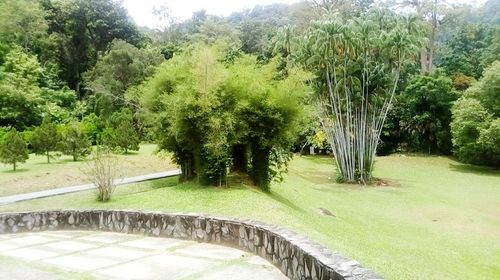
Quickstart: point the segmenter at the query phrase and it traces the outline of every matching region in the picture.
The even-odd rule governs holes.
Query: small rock
[[[332,212],[327,209],[323,208],[318,208],[319,212],[323,215],[329,216],[336,217]]]

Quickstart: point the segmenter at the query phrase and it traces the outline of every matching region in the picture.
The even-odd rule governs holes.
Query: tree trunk
[[[47,159],[47,163],[50,163],[50,154],[48,150],[46,153]]]
[[[181,182],[190,180],[194,179],[194,171],[193,160],[192,155],[185,155],[181,161],[181,169],[182,175],[181,173],[180,180]]]
[[[248,161],[247,154],[247,146],[243,144],[238,144],[233,147],[233,166],[234,170],[243,172],[247,172],[247,165]]]
[[[256,186],[260,187],[263,191],[269,191],[270,176],[269,171],[269,160],[270,148],[266,147],[262,147],[256,143],[252,143],[251,149],[252,159],[252,178]]]
[[[16,171],[16,162],[14,162],[13,165],[13,171]]]
[[[421,50],[420,54],[421,72],[423,74],[427,73],[430,71],[429,66],[429,55],[428,51],[426,47],[423,47]]]

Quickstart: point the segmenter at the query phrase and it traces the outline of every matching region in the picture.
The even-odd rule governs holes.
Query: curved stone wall
[[[289,279],[329,279],[333,280],[350,279],[383,279],[375,273],[362,267],[358,262],[347,259],[337,252],[333,252],[309,240],[302,236],[280,228],[255,221],[223,218],[196,214],[187,214],[117,210],[65,210],[59,211],[24,212],[16,213],[0,213],[0,234],[32,231],[55,230],[95,230],[142,234],[154,236],[194,240],[200,242],[217,243],[245,250],[260,256],[271,262],[283,272]]]

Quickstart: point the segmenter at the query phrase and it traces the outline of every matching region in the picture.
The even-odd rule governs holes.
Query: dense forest
[[[384,155],[396,152],[453,155],[463,162],[500,167],[500,1],[490,0],[478,7],[427,0],[403,1],[329,0],[259,6],[224,17],[212,16],[201,10],[185,21],[175,21],[166,7],[156,9],[155,14],[163,23],[161,28],[151,29],[136,26],[119,0],[0,0],[0,139],[4,138],[0,154],[2,161],[14,165],[26,158],[29,151],[46,155],[49,162],[54,151],[69,154],[76,160],[85,155],[92,144],[105,144],[125,153],[138,149],[138,142],[150,141],[171,152],[176,162],[182,167],[184,179],[198,178],[201,182],[221,184],[229,168],[249,173],[257,185],[267,188],[272,179],[279,179],[293,151],[333,151],[337,158],[352,145],[363,148],[358,157],[345,158],[345,171],[341,160],[337,161],[345,181],[370,179],[374,153]],[[366,142],[348,142],[344,136],[378,129]],[[334,134],[336,128],[345,122],[345,135]],[[343,120],[332,121],[332,116],[347,115]],[[332,108],[332,104],[346,105],[348,109]],[[347,97],[347,93],[362,92],[359,96]],[[360,166],[351,173],[347,165]]]

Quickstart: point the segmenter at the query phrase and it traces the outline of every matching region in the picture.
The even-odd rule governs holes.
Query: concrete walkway
[[[199,279],[207,280],[224,279],[231,280],[235,279],[246,280],[256,279],[263,280],[282,280],[287,279],[278,269],[262,258],[236,249],[214,245],[174,239],[149,237],[106,232],[64,231],[28,233],[0,235],[0,279],[21,279],[25,280],[52,279],[158,279],[180,280]]]
[[[58,188],[42,191],[22,194],[0,197],[0,205],[12,204],[13,203],[28,200],[52,196],[76,192],[79,192],[94,189],[96,185],[92,184],[86,184],[82,185]],[[176,176],[181,174],[181,170],[179,169],[163,172],[157,173],[137,176],[119,179],[114,181],[116,185],[122,185],[150,180],[158,179]]]

